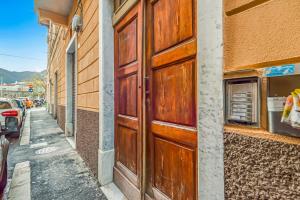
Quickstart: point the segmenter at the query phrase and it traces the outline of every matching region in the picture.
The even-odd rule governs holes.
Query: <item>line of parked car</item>
[[[41,106],[45,103],[44,100],[35,100],[33,101],[28,98],[9,99],[5,98],[0,98],[0,116],[1,130],[6,134],[13,134],[17,136],[19,136],[23,123],[26,114],[26,110],[31,108],[33,107],[37,107]]]
[[[23,97],[25,98],[12,99],[0,98],[0,199],[2,199],[3,193],[7,183],[7,158],[9,146],[9,142],[5,137],[8,136],[19,137],[23,124],[26,114],[27,109],[29,109],[33,107],[37,107],[41,106],[45,103],[44,99],[35,100],[31,101],[29,98]]]

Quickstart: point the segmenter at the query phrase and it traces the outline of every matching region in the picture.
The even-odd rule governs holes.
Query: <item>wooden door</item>
[[[196,36],[196,0],[147,0],[146,8],[147,54],[147,68],[148,84],[146,84],[147,118],[147,171],[147,197],[157,199],[190,200],[197,199],[197,155],[196,102],[196,62],[197,43]]]
[[[141,187],[142,147],[142,119],[141,121],[142,113],[142,26],[141,3],[138,3],[135,7],[130,10],[126,15],[115,27],[115,59],[114,57],[115,65],[115,150],[116,148],[115,156],[114,181],[126,196],[130,199],[140,199],[141,195],[140,191]]]

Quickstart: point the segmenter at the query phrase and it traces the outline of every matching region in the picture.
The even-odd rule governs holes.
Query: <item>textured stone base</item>
[[[62,131],[65,131],[65,107],[66,106],[58,105],[57,112],[57,121],[60,128],[64,130]]]
[[[98,155],[98,179],[101,185],[106,185],[112,182],[113,180],[113,176],[114,158],[115,152],[114,150],[104,151],[99,150]]]
[[[224,153],[225,175],[225,199],[298,199],[300,196],[300,146],[282,143],[263,139],[255,138],[229,133],[224,133],[224,140],[225,149]]]
[[[97,177],[98,169],[98,160],[99,138],[99,113],[95,112],[78,109],[77,112],[77,123],[76,144],[76,148],[79,153],[88,166]]]
[[[101,187],[101,189],[105,195],[109,200],[127,200],[127,199],[117,186],[113,183],[106,185]]]

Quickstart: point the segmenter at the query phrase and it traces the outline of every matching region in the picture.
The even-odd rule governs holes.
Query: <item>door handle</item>
[[[146,76],[144,77],[145,83],[145,93],[147,98],[150,94],[150,91],[149,86],[150,88],[149,84],[149,80],[150,80],[148,76]]]

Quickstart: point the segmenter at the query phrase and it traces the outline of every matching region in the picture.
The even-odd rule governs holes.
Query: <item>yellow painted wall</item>
[[[51,92],[52,96],[52,102],[54,102],[54,90],[55,72],[57,72],[58,76],[58,105],[65,105],[65,88],[66,90],[65,83],[65,50],[67,46],[69,39],[70,38],[63,39],[66,34],[66,30],[65,30],[61,27],[56,26],[52,25],[49,31],[48,37],[52,37],[52,41],[47,45],[49,45],[48,50],[49,52],[53,52],[49,55],[48,62],[48,66],[50,66],[50,76],[53,87]]]
[[[277,65],[295,62],[300,62],[300,33],[300,1],[296,0],[224,0],[224,20],[225,24],[224,33],[224,42],[225,70],[231,70],[257,68],[272,65]]]
[[[83,29],[77,36],[78,47],[77,54],[77,95],[77,108],[80,109],[92,111],[98,111],[99,107],[99,47],[98,42],[99,38],[98,21],[99,16],[98,11],[98,0],[83,0]],[[58,38],[54,47],[54,49],[50,55],[51,59],[49,59],[50,73],[50,77],[54,82],[54,75],[57,70],[58,73],[58,105],[62,105],[65,106],[66,82],[65,74],[66,66],[66,49],[71,37],[70,30],[59,26]],[[69,17],[69,24],[70,24],[77,5],[75,0],[72,13]],[[55,26],[49,29],[49,31],[52,35],[55,30]],[[53,45],[50,41],[49,46]]]
[[[98,42],[99,38],[98,21],[99,23],[98,4],[98,0],[85,0],[83,7],[83,13],[85,13],[83,17],[83,31],[78,36],[78,91],[78,98],[77,103],[79,109],[94,110],[99,110],[99,46]]]

